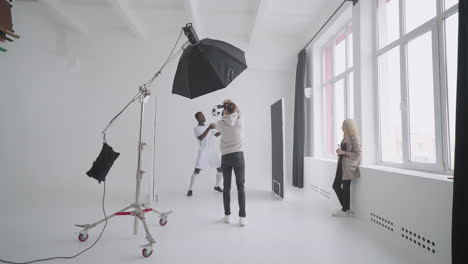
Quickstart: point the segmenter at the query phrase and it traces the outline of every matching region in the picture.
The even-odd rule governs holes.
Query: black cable
[[[312,38],[305,46],[304,49],[306,49],[310,44],[318,35],[329,22],[341,8],[345,3],[351,1],[349,0],[344,0],[339,6],[327,20],[318,31]],[[354,4],[354,1],[353,2]]]
[[[161,70],[170,62],[171,58],[172,55],[177,45],[178,44],[183,32],[183,30],[181,30],[177,40],[174,45],[168,57],[163,65],[160,70]]]
[[[175,58],[176,54],[175,53],[173,57],[173,53],[179,42],[183,32],[183,30],[181,30],[177,39],[168,57],[165,62],[164,62],[160,68],[146,84],[146,87],[150,87],[153,82],[158,75],[161,74],[162,70],[167,66],[167,64]]]
[[[106,127],[102,132],[103,136],[103,139],[104,143],[107,143],[106,139],[106,135],[107,131],[112,125],[115,120],[128,108],[131,104],[140,98],[141,94],[141,92],[139,92],[119,113],[111,119],[111,120]]]
[[[169,55],[166,60],[162,65],[155,75],[153,75],[152,79],[146,83],[146,87],[152,86],[151,85],[154,80],[161,72],[167,65],[169,63],[175,58],[177,54],[173,54],[176,47],[179,42],[183,32],[182,29]],[[139,92],[119,113],[111,119],[111,120],[103,131],[102,130],[104,143],[108,143],[106,141],[106,133],[116,119],[134,102],[142,96],[141,92]]]
[[[80,252],[72,256],[57,257],[53,257],[41,259],[34,260],[26,262],[14,262],[1,259],[0,258],[0,262],[11,264],[26,264],[40,262],[58,259],[72,259],[76,257],[77,257],[90,249],[95,246],[100,239],[104,232],[106,228],[108,220],[107,217],[105,210],[105,206],[104,204],[106,192],[106,182],[104,181],[103,193],[102,202],[102,208],[105,219],[105,223],[103,228],[102,229],[100,234],[96,240],[92,245]]]

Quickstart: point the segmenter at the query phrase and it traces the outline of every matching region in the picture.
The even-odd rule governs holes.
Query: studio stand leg
[[[140,117],[139,130],[138,153],[136,179],[136,189],[135,202],[119,211],[114,213],[106,218],[100,220],[92,224],[74,225],[81,228],[78,239],[82,242],[84,242],[89,238],[88,231],[91,229],[104,222],[109,220],[115,216],[121,216],[126,215],[134,217],[134,225],[133,232],[136,236],[138,232],[138,222],[140,221],[144,228],[146,234],[147,244],[143,245],[142,255],[145,257],[151,256],[153,252],[153,246],[156,242],[150,232],[147,224],[145,215],[149,212],[154,212],[160,217],[159,224],[164,227],[168,222],[167,217],[173,211],[161,212],[145,205],[146,204],[140,202],[140,194],[141,182],[144,172],[141,167],[142,153],[147,143],[142,142],[142,137],[144,114],[144,105],[148,100],[151,93],[145,84],[140,87],[139,92],[127,105],[109,124],[103,132],[105,142],[105,133],[109,128],[117,117],[125,111],[130,104],[137,100],[140,102]]]

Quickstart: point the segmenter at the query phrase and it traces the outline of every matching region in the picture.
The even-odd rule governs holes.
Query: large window
[[[378,19],[377,58],[377,70],[379,102],[380,160],[384,163],[401,167],[435,171],[450,171],[453,167],[456,78],[457,72],[457,37],[458,23],[457,18],[458,6],[455,0],[426,0],[422,1],[410,0],[378,0],[377,15]]]
[[[378,57],[378,66],[380,101],[380,132],[381,138],[386,139],[381,141],[381,146],[382,160],[390,162],[400,163],[403,162],[402,137],[401,93],[400,64],[399,50],[395,47]]]
[[[432,38],[431,31],[430,31],[410,41],[407,45],[407,74],[408,106],[410,154],[409,157],[410,161],[430,163],[436,163],[435,127],[434,94],[434,79],[433,72],[434,66],[432,52]]]
[[[341,126],[344,119],[349,118],[353,118],[354,114],[353,66],[352,25],[349,23],[336,34],[322,47],[322,82],[324,109],[324,133],[326,136],[324,143],[325,156],[336,157],[335,151],[343,136]]]

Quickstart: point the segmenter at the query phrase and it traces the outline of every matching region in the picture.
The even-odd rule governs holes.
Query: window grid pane
[[[379,0],[378,10],[379,24],[379,47],[383,47],[399,38],[399,29],[400,25],[399,18],[399,0]]]
[[[437,9],[436,8],[437,0],[405,0],[405,10],[406,32],[409,32],[413,30],[436,16]]]
[[[459,0],[445,0],[445,10],[446,10],[457,4],[458,4]]]
[[[382,161],[396,163],[403,163],[402,136],[401,102],[400,64],[399,45],[378,57],[378,77],[380,109],[380,126],[381,148],[381,157]]]
[[[339,143],[340,145],[342,138],[343,140],[343,133],[341,129],[342,125],[343,120],[344,122],[345,116],[345,98],[344,81],[345,80],[341,79],[334,84],[334,96],[335,102],[334,107],[335,121],[335,147],[337,147]]]
[[[331,45],[327,45],[323,50],[323,79],[324,83],[326,83],[331,80],[332,76],[332,47]]]
[[[347,54],[348,64],[348,68],[352,67],[353,65],[353,37],[352,26],[350,25],[348,29],[348,47]]]
[[[434,100],[433,69],[432,46],[432,33],[428,32],[412,41],[408,43],[407,47],[408,53],[407,57],[408,65],[408,83],[410,139],[410,160],[415,162],[436,163],[435,123]]]
[[[335,46],[334,59],[335,73],[334,75],[336,76],[344,72],[346,68],[346,41],[345,43],[346,37],[346,32],[342,32],[337,38],[335,42]]]
[[[334,97],[333,91],[333,87],[330,83],[325,86],[325,116],[324,121],[325,125],[326,143],[326,154],[330,156],[334,154],[333,130],[333,119],[334,121],[333,114],[333,95]]]
[[[458,12],[445,20],[446,44],[446,53],[447,67],[446,71],[447,75],[448,113],[449,111],[448,121],[449,125],[450,157],[451,164],[450,169],[454,168],[455,139],[455,113],[457,82],[457,70],[458,36]]]
[[[348,87],[348,100],[349,104],[348,109],[348,118],[353,119],[354,119],[354,89],[353,76],[353,72],[350,72],[348,75],[348,79],[347,83]]]

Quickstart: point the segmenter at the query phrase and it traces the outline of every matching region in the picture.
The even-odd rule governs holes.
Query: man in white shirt
[[[192,189],[196,178],[199,174],[202,169],[213,168],[217,168],[216,179],[216,183],[214,189],[219,192],[224,192],[220,187],[222,177],[221,158],[217,137],[221,135],[215,128],[215,124],[213,123],[209,125],[210,126],[205,125],[206,119],[202,112],[198,112],[194,115],[198,123],[198,125],[194,129],[194,133],[200,145],[196,162],[195,169],[191,177],[189,189],[186,196],[193,196],[193,191]]]
[[[216,127],[221,134],[220,148],[222,155],[222,160],[221,165],[223,170],[224,190],[223,195],[224,211],[225,215],[224,220],[225,223],[230,223],[231,219],[230,218],[230,191],[231,187],[232,171],[234,171],[238,194],[239,212],[239,222],[241,226],[245,226],[248,224],[245,207],[246,207],[245,182],[245,164],[243,150],[244,137],[243,132],[243,116],[235,103],[230,100],[226,100],[223,102],[224,108],[224,115],[220,121],[218,121]]]

